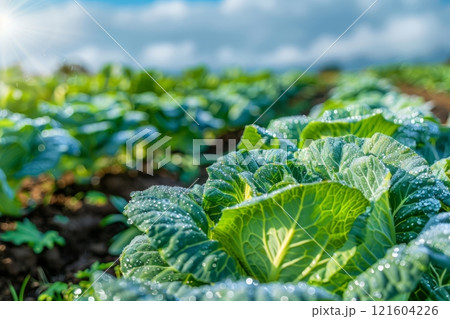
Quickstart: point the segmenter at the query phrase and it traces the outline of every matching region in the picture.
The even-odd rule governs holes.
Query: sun
[[[0,14],[0,36],[7,36],[12,35],[15,28],[15,24],[13,19],[7,14]]]
[[[2,71],[12,65],[20,65],[25,68],[32,69],[41,72],[48,72],[49,67],[47,62],[62,59],[59,55],[53,53],[51,45],[57,41],[66,41],[72,33],[66,31],[67,29],[59,28],[59,23],[63,24],[65,20],[54,19],[53,12],[60,12],[65,6],[55,6],[55,0],[0,0],[0,76]],[[48,19],[43,23],[42,18]]]

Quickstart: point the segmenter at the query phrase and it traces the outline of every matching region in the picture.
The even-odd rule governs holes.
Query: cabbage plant
[[[376,132],[370,139],[351,136],[320,138],[301,148],[240,150],[226,155],[208,168],[208,179],[205,184],[189,188],[154,186],[145,191],[134,193],[124,213],[132,224],[142,231],[121,254],[122,279],[114,279],[106,275],[99,277],[95,284],[96,298],[103,300],[404,300],[418,298],[423,291],[432,290],[431,299],[447,299],[449,290],[441,281],[450,267],[450,213],[444,212],[449,205],[448,166],[440,161],[431,168],[425,159],[393,138]]]
[[[61,160],[65,156],[75,156],[79,154],[80,148],[79,142],[72,137],[67,131],[63,129],[53,120],[47,117],[43,117],[32,119],[16,113],[12,113],[6,110],[0,110],[0,215],[19,216],[22,214],[22,209],[21,204],[16,195],[16,191],[20,188],[20,184],[23,178],[31,176],[34,177],[44,173],[51,173],[55,175],[59,175],[58,166]]]
[[[345,78],[333,91],[328,101],[313,108],[309,116],[291,116],[272,120],[267,128],[251,125],[246,127],[238,151],[225,155],[207,169],[208,178],[205,184],[187,188],[155,186],[145,191],[134,193],[124,212],[130,222],[143,232],[121,254],[122,280],[100,275],[95,286],[97,299],[129,300],[450,300],[450,212],[448,126],[440,124],[422,99],[400,94],[387,82],[369,78]]]
[[[392,137],[398,141],[414,150],[431,164],[439,160],[450,156],[450,132],[448,124],[441,124],[431,111],[433,105],[429,102],[425,103],[422,98],[399,93],[397,89],[384,80],[359,75],[344,75],[336,87],[332,90],[330,99],[323,103],[313,107],[308,116],[294,116],[284,117],[272,120],[266,128],[255,125],[247,126],[244,132],[241,148],[250,149],[266,149],[275,148],[294,149],[301,148],[312,140],[316,140],[326,137],[338,137],[348,135],[353,135],[364,138],[372,137],[376,133],[381,133]]]

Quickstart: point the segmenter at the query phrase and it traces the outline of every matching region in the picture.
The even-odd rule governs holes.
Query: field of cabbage
[[[276,104],[272,104],[296,78],[297,74],[248,73],[235,69],[217,75],[202,68],[186,70],[181,76],[152,73],[162,87],[157,86],[146,74],[118,66],[108,66],[95,76],[75,67],[63,68],[52,77],[27,77],[17,69],[4,70],[0,83],[0,299],[37,300],[450,300],[450,129],[447,122],[448,109],[435,107],[421,97],[404,94],[377,73],[335,74],[324,73],[301,78]],[[126,167],[126,142],[144,129],[170,137],[171,161],[152,176]],[[238,147],[215,161],[193,165],[193,139],[239,139]],[[160,150],[155,156],[164,156],[165,150]]]

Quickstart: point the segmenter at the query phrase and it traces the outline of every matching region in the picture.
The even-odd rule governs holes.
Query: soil
[[[42,271],[48,282],[62,281],[78,283],[74,275],[78,271],[88,268],[96,261],[103,263],[115,261],[119,257],[108,255],[109,240],[116,234],[126,227],[119,223],[102,228],[99,224],[103,217],[119,212],[109,203],[102,206],[91,205],[82,200],[73,205],[71,199],[81,192],[92,190],[100,191],[107,195],[115,195],[129,199],[131,191],[143,190],[153,185],[181,185],[176,176],[161,170],[158,176],[151,176],[132,171],[127,173],[113,174],[107,174],[100,178],[98,185],[87,185],[69,184],[62,188],[57,188],[50,201],[50,205],[39,205],[26,216],[41,231],[56,230],[66,241],[65,247],[55,246],[52,250],[45,249],[42,254],[37,255],[26,245],[17,246],[11,243],[0,242],[0,300],[12,300],[9,288],[9,283],[13,285],[17,292],[28,273],[32,278],[28,284],[25,293],[25,300],[36,300],[42,290],[43,279]],[[0,227],[2,232],[14,228],[14,220],[7,217],[0,217]],[[67,217],[70,222],[62,223],[53,217],[59,215]]]

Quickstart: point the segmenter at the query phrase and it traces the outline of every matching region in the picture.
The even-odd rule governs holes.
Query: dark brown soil
[[[128,199],[132,191],[143,190],[153,185],[181,185],[176,176],[163,171],[157,176],[150,176],[132,171],[128,173],[115,174],[107,174],[100,179],[97,186],[70,184],[56,190],[49,205],[40,205],[26,216],[35,224],[40,231],[57,230],[61,236],[65,238],[67,244],[63,247],[57,246],[50,250],[45,249],[43,253],[37,255],[26,245],[17,246],[13,244],[4,242],[0,243],[0,300],[12,300],[8,284],[11,283],[18,292],[24,279],[29,274],[32,278],[26,288],[25,300],[36,300],[42,288],[42,277],[37,270],[41,269],[49,282],[61,281],[66,282],[78,282],[74,275],[77,271],[89,268],[96,260],[103,263],[117,260],[117,256],[108,255],[108,249],[111,238],[126,226],[119,224],[114,224],[103,228],[98,224],[107,215],[119,213],[110,203],[103,206],[94,206],[86,203],[82,200],[75,205],[70,205],[70,199],[81,192],[92,190],[100,191],[107,195],[116,195]],[[13,219],[6,217],[0,217],[0,233],[14,227]],[[69,218],[69,222],[63,224],[54,220],[55,215],[62,215]]]

